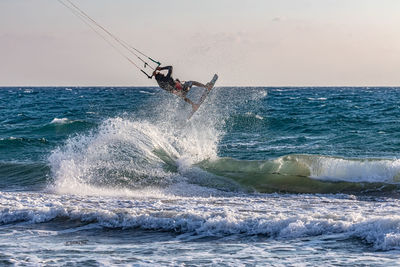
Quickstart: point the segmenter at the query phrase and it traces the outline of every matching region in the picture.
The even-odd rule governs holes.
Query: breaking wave
[[[184,171],[186,167],[196,162],[215,157],[218,134],[212,131],[192,132],[188,129],[180,132],[157,127],[147,121],[132,121],[128,119],[114,118],[105,121],[98,130],[86,135],[79,135],[69,139],[66,145],[54,151],[49,159],[54,179],[53,189],[59,192],[70,192],[77,193],[77,187],[87,191],[82,193],[90,193],[88,186],[116,188],[136,188],[146,186],[165,186],[185,177],[180,176],[178,170]]]
[[[397,189],[400,183],[400,159],[356,159],[317,155],[294,154],[266,160],[254,161],[218,157],[218,144],[225,131],[223,118],[229,118],[236,101],[245,101],[241,100],[230,99],[229,92],[225,91],[223,95],[216,96],[210,95],[209,99],[190,121],[186,121],[187,107],[178,106],[183,102],[171,100],[167,98],[153,109],[140,112],[129,117],[119,117],[107,119],[91,132],[77,135],[68,139],[64,145],[54,150],[49,158],[53,181],[50,189],[60,193],[74,193],[91,194],[93,188],[105,190],[144,188],[149,186],[164,187],[169,185],[184,182],[230,191],[244,190],[268,193],[277,192],[304,193],[362,193]],[[267,96],[266,91],[254,91],[246,96],[248,100],[259,101]],[[223,105],[215,99],[223,99],[231,103]],[[251,114],[251,117],[258,121],[264,121]]]
[[[90,194],[92,187],[113,189],[138,188],[149,186],[167,186],[173,183],[188,182],[225,190],[254,190],[260,192],[329,193],[350,192],[355,193],[396,189],[400,181],[400,159],[355,159],[314,155],[288,155],[271,160],[253,161],[217,157],[218,141],[222,133],[213,127],[202,127],[200,132],[196,123],[190,123],[180,128],[170,129],[165,125],[143,121],[137,121],[125,118],[113,118],[105,121],[97,130],[85,135],[78,135],[69,139],[65,145],[55,150],[49,159],[54,180],[51,188],[58,192],[62,192]]]
[[[385,206],[380,207],[374,202],[361,202],[350,197],[291,195],[282,196],[266,195],[262,196],[252,195],[229,197],[192,197],[188,198],[164,195],[158,197],[139,198],[142,193],[138,191],[135,197],[126,199],[71,196],[67,198],[61,195],[48,195],[44,197],[39,194],[17,193],[0,193],[1,205],[5,205],[0,211],[0,225],[14,224],[23,222],[32,224],[56,221],[80,221],[86,229],[95,228],[127,229],[134,228],[159,231],[168,231],[183,235],[187,238],[220,237],[235,235],[247,236],[262,235],[275,239],[291,239],[323,235],[341,235],[341,238],[358,238],[378,250],[400,249],[400,216],[388,214],[388,209],[397,209],[398,201],[380,204]],[[98,206],[99,201],[105,205]],[[336,205],[339,200],[341,205]]]
[[[208,171],[221,176],[228,177],[247,187],[253,188],[260,192],[279,192],[312,193],[364,192],[382,190],[388,190],[397,188],[400,183],[400,160],[394,159],[350,159],[335,157],[312,155],[287,155],[274,160],[256,161],[246,161],[227,158],[202,162],[200,165]]]

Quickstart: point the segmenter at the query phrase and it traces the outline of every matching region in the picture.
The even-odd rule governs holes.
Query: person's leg
[[[212,81],[206,84],[201,83],[196,81],[188,81],[184,83],[183,88],[184,86],[184,91],[188,92],[192,86],[195,86],[205,88],[209,90],[211,90],[215,83],[218,78],[219,77],[215,74]],[[185,87],[188,87],[187,91],[186,89],[185,91]]]
[[[191,81],[192,85],[199,87],[207,88],[207,86],[199,82],[195,81]]]
[[[183,97],[184,101],[192,105],[192,108],[193,110],[197,110],[199,106],[200,105],[196,104],[186,97]]]
[[[178,96],[183,98],[185,102],[189,103],[190,104],[191,104],[193,110],[198,110],[196,109],[200,106],[196,104],[188,98],[186,96],[187,92],[181,91],[183,90],[177,91],[179,90],[175,90],[173,91],[172,92],[172,93]]]
[[[210,83],[208,83],[205,85],[199,82],[195,81],[191,81],[192,85],[199,87],[205,88],[209,90],[212,88],[212,84]]]

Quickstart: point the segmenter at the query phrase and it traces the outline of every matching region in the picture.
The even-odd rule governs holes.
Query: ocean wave
[[[58,192],[75,192],[75,188],[82,188],[82,195],[90,191],[86,186],[107,186],[111,188],[134,188],[146,186],[163,186],[181,181],[190,181],[206,186],[238,190],[238,185],[244,190],[255,190],[259,192],[332,193],[344,192],[359,193],[396,190],[400,184],[400,160],[392,159],[357,159],[334,157],[319,155],[289,155],[270,160],[252,161],[216,157],[218,134],[212,127],[199,133],[198,125],[188,124],[181,128],[170,128],[170,124],[161,125],[156,123],[118,118],[112,118],[103,122],[99,129],[89,134],[79,135],[69,139],[65,146],[60,147],[53,152],[49,159],[54,179],[53,189]]]
[[[199,198],[193,197],[189,198],[172,196],[171,200],[166,194],[162,199],[156,198],[129,198],[125,199],[117,198],[96,198],[73,196],[44,195],[29,193],[0,193],[0,225],[6,225],[24,222],[31,224],[50,222],[57,219],[58,223],[70,220],[79,221],[83,224],[93,224],[98,227],[124,229],[137,228],[158,231],[169,231],[198,238],[209,237],[222,237],[232,235],[264,235],[274,239],[294,239],[304,237],[339,234],[346,238],[358,238],[369,244],[378,250],[400,249],[400,216],[395,215],[399,210],[399,201],[394,201],[382,203],[360,201],[356,199],[331,196],[326,197],[318,196],[294,195],[278,196],[274,195],[254,196],[217,197]],[[136,195],[141,195],[139,190]],[[99,201],[104,204],[99,206]]]
[[[60,126],[65,126],[70,124],[73,125],[83,125],[92,126],[95,124],[93,123],[88,121],[80,120],[72,120],[68,118],[55,118],[47,125]],[[87,114],[95,114],[92,112],[87,112]]]
[[[349,159],[336,157],[316,156],[307,156],[309,162],[309,166],[311,174],[310,177],[326,181],[336,181],[359,182],[366,182],[375,183],[373,182],[399,184],[400,182],[400,159]]]
[[[238,160],[226,158],[220,159],[213,161],[206,161],[199,164],[202,168],[217,175],[230,178],[236,181],[240,184],[254,189],[260,192],[282,192],[313,193],[362,192],[395,190],[400,184],[400,160],[380,159],[350,159],[334,157],[314,155],[288,155],[273,160],[257,161]]]
[[[98,125],[94,122],[82,120],[71,120],[67,118],[55,118],[49,123],[41,126],[33,130],[32,129],[32,133],[39,134],[48,134],[53,135],[55,130],[58,136],[59,135],[64,135],[68,136],[69,134],[73,134],[79,132],[86,131],[92,129]]]
[[[4,138],[0,138],[0,145],[1,145],[9,149],[16,147],[14,146],[33,145],[40,144],[44,144],[48,143],[48,140],[45,138],[34,138],[22,137],[18,137],[10,136],[12,137]]]
[[[6,162],[0,162],[0,187],[8,190],[12,189],[16,189],[24,187],[30,187],[31,189],[38,188],[42,188],[46,186],[46,182],[50,173],[50,168],[46,164],[42,163],[28,163]]]
[[[53,151],[49,159],[54,179],[54,189],[58,192],[74,192],[75,188],[85,188],[81,185],[106,186],[114,188],[152,186],[161,186],[171,183],[177,176],[177,169],[203,159],[212,157],[216,150],[214,140],[209,138],[206,131],[201,134],[197,132],[195,138],[188,138],[187,134],[190,133],[190,129],[181,129],[181,133],[173,129],[165,129],[145,121],[132,121],[120,118],[113,118],[105,121],[98,129],[89,134],[79,135],[68,140],[66,145]],[[193,145],[197,145],[196,149],[193,149]]]
[[[237,184],[244,190],[254,190],[260,192],[331,193],[343,192],[360,193],[383,191],[398,189],[400,182],[400,161],[395,159],[355,159],[316,155],[294,154],[272,159],[255,161],[218,158],[218,143],[229,126],[236,131],[252,129],[264,129],[266,123],[270,129],[286,127],[294,121],[294,117],[280,118],[267,118],[257,117],[256,112],[246,113],[234,111],[234,103],[256,104],[252,100],[259,100],[267,96],[267,90],[252,90],[242,99],[233,98],[226,92],[217,91],[210,95],[208,100],[190,121],[186,121],[185,112],[177,113],[176,110],[184,110],[176,99],[166,97],[154,109],[152,114],[147,113],[142,116],[109,118],[102,122],[98,128],[83,133],[74,135],[50,154],[49,161],[54,181],[51,188],[60,193],[75,192],[76,188],[85,188],[89,186],[116,188],[134,188],[150,186],[163,186],[182,181],[188,181],[210,187],[220,186],[237,190]],[[213,99],[218,93],[220,98],[231,101],[229,105],[223,105]],[[49,125],[47,127],[66,127],[78,123],[73,123]],[[221,114],[230,115],[229,119],[224,121]],[[284,147],[285,140],[280,140],[280,147]],[[83,195],[91,191],[84,189]],[[57,119],[63,121],[68,118]]]

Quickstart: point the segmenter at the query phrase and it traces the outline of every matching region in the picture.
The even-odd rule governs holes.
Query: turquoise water
[[[378,265],[397,264],[400,246],[400,203],[398,199],[400,180],[400,108],[400,88],[266,88],[232,87],[216,88],[191,120],[186,120],[191,107],[179,99],[156,88],[75,88],[27,88],[0,88],[0,262],[4,264],[93,265],[191,265],[288,264],[356,264]],[[198,99],[202,90],[194,88],[190,96]]]

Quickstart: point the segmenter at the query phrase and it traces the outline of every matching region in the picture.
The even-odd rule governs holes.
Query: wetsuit
[[[173,70],[172,66],[166,66],[159,69],[160,71],[164,70],[168,70],[168,74],[164,76],[163,74],[159,73],[155,74],[155,78],[160,87],[165,90],[171,92],[179,92],[184,96],[188,93],[189,89],[193,86],[191,81],[186,82],[182,84],[177,80],[175,81],[172,77],[172,70]]]
[[[158,72],[155,76],[155,78],[157,82],[161,88],[167,91],[171,91],[176,90],[176,83],[174,79],[172,77],[172,66],[166,66],[159,69],[160,70],[168,70],[168,71],[167,75],[164,76],[163,74],[159,73]]]

